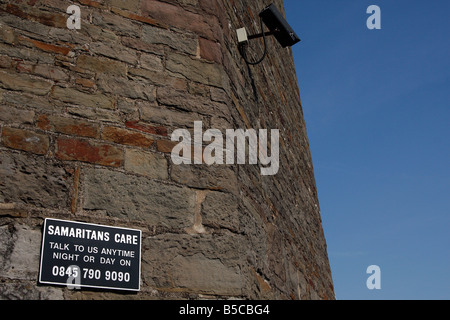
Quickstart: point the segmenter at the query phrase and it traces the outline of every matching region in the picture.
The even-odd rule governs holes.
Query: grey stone
[[[53,97],[64,102],[82,106],[95,108],[114,109],[114,103],[113,99],[107,96],[100,94],[90,94],[79,91],[71,88],[55,87],[52,93]]]
[[[189,227],[193,224],[193,220],[195,203],[195,192],[187,188],[164,184],[150,179],[102,169],[87,169],[84,173],[84,198],[83,209],[88,210],[97,210],[106,211],[107,214],[114,217],[127,218],[131,220],[144,221],[151,225],[168,227],[176,229]]]
[[[207,227],[226,228],[235,231],[239,231],[239,218],[240,214],[238,210],[238,199],[234,196],[232,194],[219,192],[208,192],[202,204],[201,217],[202,215],[202,224]]]
[[[30,124],[34,122],[35,111],[32,111],[15,108],[10,106],[2,105],[0,105],[0,120],[6,122],[10,124],[14,123],[25,124]]]
[[[137,55],[134,51],[123,46],[117,43],[108,44],[101,42],[97,42],[90,45],[90,50],[94,53],[105,56],[110,58],[115,59],[134,65],[137,63],[138,59]]]
[[[238,182],[236,174],[230,165],[218,165],[208,166],[204,164],[202,165],[172,165],[171,178],[178,183],[184,184],[194,188],[207,189],[226,191],[237,194],[238,186]]]
[[[89,37],[94,41],[99,42],[113,43],[118,41],[120,37],[110,30],[103,28],[90,24],[84,24],[80,31],[80,33],[82,33]],[[88,43],[90,42],[86,42],[84,43]]]
[[[11,46],[1,43],[0,44],[0,54],[7,55],[10,57],[14,57],[22,59],[33,62],[47,63],[50,64],[54,63],[54,59],[52,55],[41,51],[34,50],[27,48],[23,48]]]
[[[108,74],[116,76],[125,76],[127,71],[125,64],[121,62],[104,58],[100,58],[86,55],[80,55],[77,60],[77,66],[100,74]]]
[[[148,238],[144,240],[144,247],[142,272],[144,281],[150,286],[163,289],[184,289],[192,292],[221,295],[240,296],[244,283],[240,270],[239,261],[242,254],[242,240],[240,236],[225,232],[224,234],[195,235],[197,236],[170,234]]]
[[[52,87],[52,83],[48,81],[22,74],[8,73],[9,72],[0,71],[0,87],[11,90],[18,91],[23,91],[39,95],[44,95],[48,93]]]
[[[156,106],[155,105],[142,102],[138,102],[137,105],[140,111],[141,117],[142,120],[167,126],[174,126],[178,128],[194,128],[194,121],[200,121],[203,119],[200,115],[193,113],[183,112],[178,110],[174,110],[169,108]]]
[[[143,53],[140,58],[140,62],[142,67],[149,70],[158,72],[162,72],[164,68],[161,57],[157,56],[159,55],[147,54]]]
[[[8,232],[0,232],[0,237],[9,245],[6,251],[6,255],[2,258],[7,260],[3,262],[3,267],[0,276],[13,279],[30,280],[37,279],[39,267],[40,246],[41,232],[24,225],[15,225],[13,236],[12,234],[13,241],[8,243],[8,239],[3,239],[4,236],[8,234]]]
[[[166,68],[170,71],[174,73],[180,74],[188,79],[205,84],[214,86],[219,87],[225,87],[225,77],[223,69],[220,65],[213,63],[209,63],[184,55],[174,53],[170,53],[167,57]]]
[[[141,175],[146,176],[150,178],[168,180],[168,168],[167,161],[164,156],[159,154],[132,149],[127,149],[125,152],[125,170]]]
[[[155,101],[155,91],[154,86],[148,84],[143,81],[136,81],[130,80],[123,78],[106,78],[104,77],[99,80],[98,84],[101,89],[107,93],[116,94],[120,96],[125,97],[136,99],[141,99],[149,101]]]
[[[4,269],[6,265],[9,260],[9,257],[14,246],[14,242],[15,240],[13,236],[13,232],[11,227],[9,225],[5,225],[0,227],[0,273],[5,273]]]
[[[198,253],[192,256],[188,256],[184,257],[180,255],[176,256],[173,260],[173,265],[172,273],[174,282],[177,287],[183,288],[187,288],[188,290],[221,295],[240,295],[241,291],[241,278],[238,267],[232,268],[227,267],[220,261],[224,258],[208,259],[202,253]]]
[[[108,0],[107,3],[109,3],[113,6],[114,6],[118,7],[122,9],[126,9],[134,12],[138,11],[140,7],[139,5],[139,1],[120,0]]]
[[[197,37],[184,34],[180,34],[173,31],[145,25],[143,28],[143,35],[142,37],[143,41],[152,44],[160,44],[169,46],[173,49],[193,55],[195,55],[197,51],[198,44]]]
[[[23,281],[19,283],[15,282],[7,283],[2,283],[0,286],[0,300],[61,300],[64,298],[62,290],[58,288],[48,287],[37,287],[35,281],[29,281],[27,282]]]
[[[108,122],[117,123],[121,123],[122,119],[118,113],[110,110],[102,109],[91,108],[79,107],[68,107],[67,110],[69,114],[75,115],[84,118],[88,119]]]
[[[162,72],[151,71],[141,68],[128,68],[128,74],[131,79],[136,77],[143,78],[150,82],[150,83],[155,85],[162,86],[172,87],[173,89],[177,89],[186,90],[187,84],[186,86],[187,80],[182,77],[178,75],[174,77]]]
[[[47,37],[49,33],[50,27],[36,21],[32,21],[25,19],[21,19],[13,15],[2,14],[1,19],[2,24],[5,24],[18,29],[29,32],[42,37]]]
[[[69,202],[70,176],[61,166],[50,163],[46,163],[42,157],[35,157],[27,155],[14,153],[8,153],[4,151],[0,151],[0,202],[14,202],[33,205],[38,207],[47,208],[66,208]]]
[[[76,44],[82,46],[90,42],[90,38],[80,32],[66,32],[69,30],[65,29],[55,28],[51,28],[49,32],[49,37],[52,38],[56,39],[59,41],[63,41],[67,43]],[[88,28],[86,27],[91,26],[87,24],[83,24],[83,29]]]
[[[183,110],[200,113],[207,115],[212,115],[212,114],[225,117],[225,118],[229,117],[229,109],[227,105],[222,103],[212,101],[204,96],[190,94],[186,92],[175,90],[165,87],[159,87],[157,90],[157,101],[161,104],[178,108]]]
[[[134,37],[136,34],[136,30],[140,29],[138,24],[128,19],[123,18],[115,14],[104,12],[99,13],[101,14],[93,14],[93,24],[103,29],[111,31],[112,30],[115,34],[119,34],[121,35]]]
[[[52,111],[60,108],[56,106],[55,107],[55,103],[51,103],[47,97],[43,97],[30,94],[19,94],[16,92],[9,92],[3,95],[4,101],[10,103],[15,104],[21,107],[29,107],[34,108],[40,111]]]

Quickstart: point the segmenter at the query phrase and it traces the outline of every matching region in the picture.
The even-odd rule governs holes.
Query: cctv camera
[[[273,3],[267,7],[259,14],[261,29],[262,33],[253,35],[248,35],[245,27],[236,30],[239,46],[239,50],[246,63],[250,65],[256,65],[263,61],[267,53],[266,37],[273,34],[282,47],[289,47],[301,41],[297,35],[289,25],[286,20]],[[264,55],[258,60],[253,62],[248,60],[246,50],[248,46],[249,40],[260,38],[262,37],[264,41]],[[269,28],[270,32],[265,32],[263,28],[263,23]]]
[[[271,4],[264,9],[259,15],[262,19],[265,24],[281,45],[283,47],[292,46],[300,41],[300,39],[274,4]]]

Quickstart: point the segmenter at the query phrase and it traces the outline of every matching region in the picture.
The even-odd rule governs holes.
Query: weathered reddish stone
[[[170,25],[182,29],[191,31],[211,40],[219,40],[220,25],[219,25],[216,17],[192,12],[185,9],[179,6],[155,0],[142,0],[142,13],[160,21],[164,21]]]
[[[99,125],[94,123],[83,120],[54,116],[40,115],[37,121],[37,125],[40,129],[44,130],[53,131],[70,135],[85,137],[98,137],[99,133]]]
[[[79,0],[79,2],[83,5],[89,6],[92,7],[99,8],[103,5],[102,4],[96,1],[88,0]]]
[[[116,8],[112,8],[112,10],[111,11],[124,17],[133,20],[137,21],[156,26],[161,28],[168,29],[168,26],[161,22],[157,20],[142,16],[126,11]]]
[[[199,39],[200,53],[201,58],[221,64],[222,64],[223,60],[223,57],[222,50],[219,43],[206,39],[200,37]]]
[[[71,50],[70,48],[58,46],[46,43],[32,39],[28,39],[29,43],[30,42],[36,47],[44,51],[53,53],[57,53],[65,55],[68,55]]]
[[[58,138],[56,144],[56,157],[61,160],[87,162],[101,165],[115,167],[119,167],[123,165],[124,159],[124,151],[111,145],[94,142],[86,140],[67,138]]]
[[[80,85],[86,88],[93,88],[95,87],[95,83],[92,80],[81,78],[75,80],[75,83]]]
[[[153,143],[155,141],[148,136],[144,134],[121,128],[115,127],[104,127],[102,134],[102,139],[121,144],[134,146],[146,148],[150,147]]]
[[[49,148],[49,138],[47,135],[41,134],[31,131],[19,129],[14,128],[4,127],[2,131],[2,142],[4,146],[11,148],[25,151],[33,153],[42,155],[46,154]]]
[[[158,140],[157,143],[157,150],[164,153],[171,153],[173,149],[179,142],[175,141],[165,140]]]
[[[167,128],[160,126],[154,126],[136,121],[129,121],[125,123],[128,128],[139,130],[148,133],[163,136],[167,136],[168,132]]]
[[[45,25],[53,27],[62,28],[66,27],[66,23],[67,17],[61,14],[57,13],[52,13],[41,11],[35,8],[33,8],[28,12],[23,11],[23,8],[13,4],[8,4],[4,10],[9,13],[19,17],[23,19],[33,20]]]

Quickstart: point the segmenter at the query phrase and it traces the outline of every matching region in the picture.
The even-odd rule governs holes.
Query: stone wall
[[[291,49],[282,49],[274,39],[268,39],[268,55],[262,64],[248,67],[238,52],[235,29],[246,26],[250,33],[260,32],[258,14],[270,1],[228,0],[84,0],[74,1],[52,0],[0,0],[0,299],[171,299],[194,298],[299,299],[334,299],[334,294],[311,159]],[[37,285],[42,228],[45,217],[141,229],[143,233],[141,291],[136,294],[82,290]],[[280,170],[276,176],[262,176],[258,165],[173,165],[170,154],[175,144],[169,137],[176,128],[193,129],[194,121],[202,121],[205,129],[280,129]],[[82,23],[80,30],[68,30],[66,9],[71,3],[81,7]],[[255,58],[263,52],[262,41],[254,40],[250,47],[250,58]],[[284,6],[280,0],[274,2],[281,10]]]

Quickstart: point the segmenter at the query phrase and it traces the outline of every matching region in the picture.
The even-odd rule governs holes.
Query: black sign
[[[140,290],[141,233],[139,230],[106,226],[61,220],[46,219],[44,225],[40,267],[39,280],[40,284],[64,285],[72,289],[83,287],[136,291]]]

